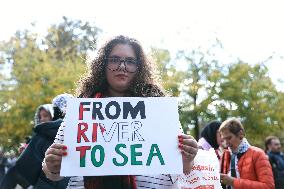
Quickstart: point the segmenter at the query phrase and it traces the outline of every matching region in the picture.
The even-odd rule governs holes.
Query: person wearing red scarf
[[[135,39],[123,36],[117,36],[109,41],[98,51],[98,55],[90,65],[88,71],[81,79],[78,83],[77,92],[76,96],[83,98],[125,97],[162,97],[166,95],[161,86],[157,81],[157,76],[152,75],[155,73],[154,66],[147,58],[139,42]],[[83,182],[77,180],[68,186],[68,188],[79,188],[94,189],[98,188],[103,189],[113,188],[118,189],[133,189],[140,188],[139,182],[135,176],[128,175],[130,176],[100,176],[84,177]],[[53,144],[46,153],[45,160],[43,164],[43,170],[49,178],[54,180],[59,179],[59,173],[62,157],[63,155],[67,155],[66,148],[63,144]],[[192,136],[182,134],[179,137],[179,147],[182,154],[183,161],[184,173],[189,173],[192,165],[193,160],[198,150],[197,143]],[[171,181],[169,185],[162,184],[166,181],[159,181],[157,187],[165,189],[168,188],[172,188],[173,183]],[[63,143],[62,139],[59,143]],[[69,181],[72,182],[72,177]]]

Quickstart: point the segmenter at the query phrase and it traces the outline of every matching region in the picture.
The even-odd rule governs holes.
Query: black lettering
[[[97,120],[97,114],[99,119],[100,120],[104,120],[104,118],[101,112],[102,104],[101,102],[93,102],[93,106],[92,117],[93,120]]]
[[[110,119],[117,119],[119,116],[121,111],[120,104],[119,106],[118,102],[114,101],[109,102],[106,106],[105,111],[106,116]],[[113,106],[116,108],[116,111],[114,115],[111,115],[110,112],[110,107]]]
[[[145,111],[145,106],[144,101],[139,101],[135,107],[132,107],[131,103],[129,102],[123,102],[123,119],[127,119],[129,112],[130,114],[132,119],[135,119],[136,118],[138,113],[140,112],[140,115],[141,119],[145,119],[146,118]]]

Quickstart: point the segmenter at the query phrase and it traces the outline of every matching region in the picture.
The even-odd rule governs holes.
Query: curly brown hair
[[[106,60],[109,56],[113,48],[118,44],[125,44],[130,45],[133,49],[135,53],[136,57],[138,61],[138,67],[134,78],[129,88],[128,92],[131,96],[136,97],[147,97],[166,96],[161,86],[158,81],[159,81],[158,77],[156,73],[156,68],[154,64],[149,61],[142,48],[139,42],[135,39],[120,35],[114,38],[107,42],[99,49],[97,58],[94,59],[88,67],[87,71],[80,79],[77,84],[76,95],[79,97],[93,97],[99,92],[103,94],[107,91],[108,87],[105,70],[107,61]]]

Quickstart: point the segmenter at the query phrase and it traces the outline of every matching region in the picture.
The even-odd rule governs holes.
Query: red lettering
[[[85,142],[89,142],[89,140],[85,134],[85,133],[88,129],[88,124],[86,123],[79,123],[78,126],[77,139],[77,143],[81,143],[81,138],[82,136]],[[84,127],[82,130],[82,126],[84,126]]]
[[[97,142],[97,134],[98,124],[97,123],[93,123],[93,129],[92,138],[92,142]]]
[[[83,120],[83,112],[86,111],[90,111],[90,108],[84,108],[84,105],[90,105],[90,102],[80,102],[79,111],[79,120]]]
[[[84,158],[86,155],[86,151],[91,149],[91,146],[78,146],[80,147],[76,147],[76,151],[80,151],[80,158]]]

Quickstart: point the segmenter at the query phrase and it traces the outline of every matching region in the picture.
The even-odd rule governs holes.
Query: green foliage
[[[178,59],[186,62],[186,68],[184,72],[184,79],[181,85],[181,92],[185,98],[182,100],[181,104],[182,106],[180,114],[181,121],[184,125],[188,125],[194,128],[194,132],[193,133],[198,140],[200,129],[202,123],[211,121],[217,118],[214,113],[209,109],[209,105],[219,99],[217,97],[218,86],[220,85],[221,75],[221,70],[219,66],[217,61],[211,56],[209,51],[205,52],[199,49],[188,52],[182,51],[178,53]]]
[[[248,140],[255,145],[263,148],[264,138],[269,135],[275,135],[284,138],[283,125],[284,109],[283,92],[277,91],[269,76],[267,67],[263,64],[258,64],[254,66],[240,61],[230,64],[221,66],[217,59],[210,53],[210,49],[205,52],[198,49],[189,52],[181,51],[177,54],[177,59],[172,59],[168,50],[164,49],[156,49],[152,48],[152,54],[153,58],[158,64],[161,74],[164,86],[171,95],[180,97],[180,120],[184,130],[193,134],[197,139],[200,132],[200,128],[210,121],[217,120],[223,121],[231,117],[239,117],[245,127]],[[184,69],[177,70],[177,62],[184,63]],[[193,129],[189,131],[188,125]]]
[[[41,104],[47,103],[51,103],[52,98],[61,93],[67,92],[72,94],[75,87],[75,83],[79,78],[81,74],[85,71],[85,63],[87,51],[92,50],[96,47],[96,39],[99,29],[87,23],[83,23],[80,21],[71,21],[64,17],[63,23],[51,26],[46,37],[42,40],[35,34],[29,31],[22,32],[18,31],[15,36],[11,38],[9,42],[4,42],[0,45],[2,58],[6,57],[6,64],[12,64],[11,76],[1,81],[0,86],[0,93],[1,97],[0,104],[0,126],[1,144],[7,147],[17,145],[22,141],[26,135],[30,135],[33,124],[33,119],[36,108]]]
[[[183,79],[183,72],[176,69],[175,64],[172,63],[169,51],[165,49],[151,48],[151,52],[150,55],[155,63],[157,64],[162,83],[163,86],[169,95],[174,96],[179,96],[180,94],[179,86]]]
[[[223,81],[221,85],[221,91],[219,95],[222,102],[218,108],[217,106],[217,115],[224,119],[228,117],[237,117],[241,118],[242,122],[245,127],[248,139],[258,146],[262,146],[263,144],[264,136],[273,135],[278,135],[277,133],[281,128],[281,124],[283,127],[283,118],[284,108],[282,100],[283,96],[283,93],[277,91],[274,85],[268,75],[268,70],[266,66],[262,64],[251,66],[247,63],[239,62],[235,64],[228,66],[228,73],[224,75]]]

